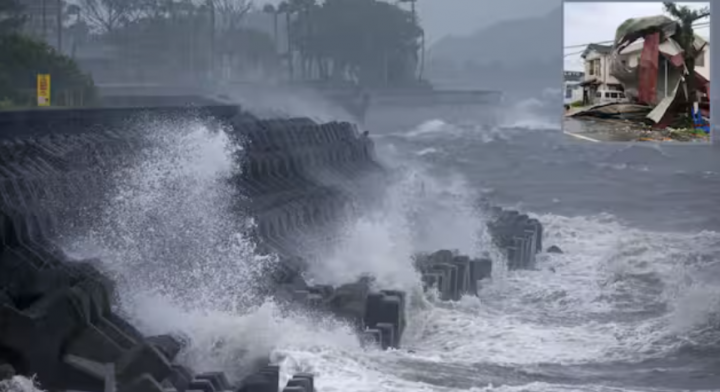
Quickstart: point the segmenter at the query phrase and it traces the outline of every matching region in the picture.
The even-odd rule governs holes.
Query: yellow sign
[[[50,106],[51,102],[50,100],[51,96],[51,78],[49,74],[37,74],[37,98],[38,106]]]

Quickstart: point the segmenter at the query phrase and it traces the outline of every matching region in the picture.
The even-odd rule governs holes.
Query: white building
[[[583,88],[581,85],[584,79],[584,73],[576,71],[564,71],[564,84],[563,88],[564,92],[564,104],[568,105],[578,101],[582,101],[583,95]]]
[[[585,74],[584,79],[581,85],[584,89],[586,96],[584,100],[586,104],[600,103],[601,99],[619,99],[624,89],[621,83],[614,77],[610,73],[610,66],[612,50],[612,45],[589,44],[581,56],[584,60]]]

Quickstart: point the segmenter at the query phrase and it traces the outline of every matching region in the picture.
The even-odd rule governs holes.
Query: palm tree
[[[711,15],[708,6],[701,9],[692,9],[686,6],[678,6],[673,2],[663,2],[665,11],[675,18],[679,24],[674,40],[681,46],[684,52],[684,61],[688,72],[688,76],[685,81],[688,93],[688,114],[691,116],[698,98],[697,87],[695,77],[695,60],[699,54],[699,50],[696,46],[696,36],[692,25],[696,21]]]

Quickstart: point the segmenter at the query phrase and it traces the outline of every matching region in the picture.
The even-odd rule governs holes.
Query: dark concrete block
[[[448,263],[437,263],[432,265],[431,270],[443,274],[443,283],[441,293],[443,300],[455,300],[459,299],[459,294],[457,282],[458,277],[457,268],[456,266]]]
[[[173,361],[183,348],[183,342],[173,336],[169,335],[159,335],[146,338],[146,342],[152,345],[162,352],[169,361]]]
[[[382,323],[376,323],[375,328],[381,332],[381,347],[384,349],[393,348],[397,347],[397,343],[395,333],[397,326],[391,323],[380,322]]]
[[[102,332],[93,325],[86,325],[84,329],[72,339],[72,341],[66,346],[65,353],[85,358],[101,363],[114,363],[124,352],[123,348]]]
[[[206,392],[221,392],[216,389],[211,381],[206,379],[201,379],[195,378],[188,384],[188,389],[192,390],[196,390]]]
[[[145,373],[149,374],[157,380],[163,380],[171,374],[173,369],[170,363],[166,357],[160,350],[150,343],[143,342],[125,353],[116,363],[116,371],[120,382],[128,381]]]
[[[457,281],[458,291],[460,296],[470,293],[470,272],[469,270],[470,258],[466,256],[454,256],[451,262],[457,269]]]
[[[529,223],[535,227],[536,231],[536,242],[538,251],[541,251],[543,248],[543,227],[541,223],[536,219],[531,219],[530,218]]]
[[[402,336],[406,326],[405,310],[406,308],[406,293],[401,291],[393,290],[384,290],[380,292],[386,295],[383,300],[383,305],[390,310],[393,314],[397,314],[399,319],[398,324],[400,328],[397,334],[398,336]]]
[[[254,374],[244,379],[241,386],[238,390],[238,392],[277,392],[279,387],[277,382],[276,384],[269,376],[258,374]]]
[[[307,392],[303,387],[299,386],[287,386],[283,388],[282,392]]]
[[[279,373],[280,371],[279,366],[273,365],[265,366],[258,371],[258,374],[263,376],[263,377],[267,378],[270,384],[275,386],[276,391],[279,387],[280,377]]]
[[[313,392],[315,391],[314,382],[314,375],[310,373],[298,373],[294,375],[293,376],[294,379],[300,379],[300,378],[304,379],[308,381],[308,385],[307,389],[309,392]]]
[[[195,380],[207,380],[211,382],[216,391],[222,391],[231,390],[230,385],[224,373],[220,372],[208,372],[200,374],[195,376]]]
[[[72,389],[73,386],[64,384],[64,377],[59,360],[63,351],[71,337],[82,331],[87,315],[82,314],[82,307],[78,308],[77,304],[82,303],[82,293],[74,291],[69,288],[65,288],[43,296],[30,307],[21,312],[16,309],[7,306],[0,308],[0,345],[5,351],[13,353],[17,363],[10,363],[22,374],[36,374],[42,380],[45,388],[54,389]]]
[[[162,385],[155,380],[151,375],[147,374],[143,374],[126,383],[120,385],[117,392],[164,392]]]
[[[167,380],[178,392],[186,392],[190,386],[190,382],[194,379],[192,372],[188,369],[182,366],[178,365],[172,365],[172,371]]]
[[[312,392],[313,390],[312,382],[309,379],[300,377],[295,377],[295,376],[291,379],[287,381],[286,387],[301,387],[304,391],[308,392]]]

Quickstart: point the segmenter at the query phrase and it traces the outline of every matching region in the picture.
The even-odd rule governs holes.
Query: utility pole
[[[424,71],[425,55],[426,47],[426,38],[423,30],[421,38],[421,51],[419,69],[417,75],[418,80],[422,80],[423,75]],[[403,3],[410,3],[411,7],[411,13],[413,22],[419,29],[419,22],[417,14],[416,5],[417,0],[398,0],[398,2]]]
[[[43,39],[46,43],[48,41],[47,32],[47,19],[46,0],[41,0],[41,4],[42,10],[41,8],[42,24],[42,31]]]
[[[209,57],[210,78],[214,81],[215,72],[216,50],[216,13],[215,4],[213,0],[208,0],[208,6],[210,14],[210,59]]]
[[[63,32],[62,34],[63,26],[63,0],[56,0],[57,4],[57,47],[59,52],[62,53],[62,43]]]

